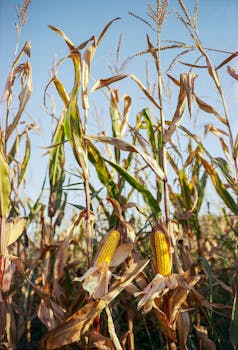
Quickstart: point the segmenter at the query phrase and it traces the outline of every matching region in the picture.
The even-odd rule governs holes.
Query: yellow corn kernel
[[[99,267],[104,266],[109,267],[114,254],[118,245],[120,238],[120,232],[116,230],[113,230],[107,234],[101,247],[96,258],[95,265]]]
[[[159,275],[160,273],[162,276],[166,276],[170,275],[171,271],[171,262],[170,257],[169,246],[168,242],[164,233],[160,231],[156,231],[154,234],[154,244],[156,256],[156,262]]]

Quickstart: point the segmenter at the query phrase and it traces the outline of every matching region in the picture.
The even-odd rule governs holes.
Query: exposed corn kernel
[[[120,238],[120,232],[116,230],[113,230],[107,234],[107,237],[105,237],[104,241],[96,258],[95,265],[99,267],[104,266],[110,267],[109,266],[118,245]]]
[[[158,271],[162,276],[166,276],[170,275],[171,271],[171,263],[169,250],[169,246],[168,242],[164,233],[160,231],[156,231],[154,234],[154,245],[156,256],[156,263]]]

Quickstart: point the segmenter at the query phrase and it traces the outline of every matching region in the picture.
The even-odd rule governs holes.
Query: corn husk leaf
[[[115,287],[106,295],[104,299],[89,302],[89,303],[84,306],[70,317],[62,324],[51,331],[42,338],[40,345],[40,349],[52,350],[57,348],[71,343],[78,340],[89,328],[93,322],[96,316],[98,316],[107,305],[120,294],[145,267],[149,262],[148,260],[144,260],[137,263],[131,265],[129,269],[120,278],[117,282]]]
[[[132,243],[121,243],[117,248],[114,254],[110,264],[110,267],[115,267],[119,265],[124,261],[125,261],[127,257],[131,254],[133,247],[134,249],[134,244]]]
[[[9,221],[7,222],[5,227],[6,231],[6,246],[9,246],[15,242],[20,237],[23,232],[26,225],[27,219],[18,217],[19,218],[12,218],[11,221]]]

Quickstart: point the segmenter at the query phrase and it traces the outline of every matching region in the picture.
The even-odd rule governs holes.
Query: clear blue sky
[[[78,0],[32,0],[28,12],[28,20],[22,32],[19,48],[23,45],[26,40],[30,40],[32,47],[30,60],[33,68],[33,94],[26,111],[40,126],[40,135],[34,137],[32,144],[32,156],[30,174],[30,181],[35,188],[41,185],[45,168],[46,157],[42,158],[43,150],[38,147],[50,145],[51,125],[51,120],[42,108],[43,102],[43,91],[49,79],[49,71],[52,66],[54,55],[59,59],[67,55],[67,48],[62,39],[48,27],[49,23],[62,29],[71,40],[77,45],[93,35],[98,36],[105,25],[112,19],[116,17],[121,17],[120,21],[115,22],[108,31],[97,52],[92,67],[92,74],[95,79],[109,77],[111,74],[106,62],[113,64],[119,35],[123,34],[121,61],[133,54],[146,48],[146,32],[150,35],[152,41],[156,43],[155,34],[144,24],[128,14],[128,10],[146,19],[147,1],[137,0],[90,0],[86,1]],[[231,51],[238,51],[238,27],[237,22],[238,0],[201,0],[199,8],[199,19],[198,23],[201,40],[205,46]],[[0,0],[0,88],[2,94],[14,53],[16,38],[15,24],[16,20],[15,6],[21,1],[9,0]],[[191,42],[186,30],[173,14],[168,20],[162,33],[162,39],[166,39]],[[136,113],[149,104],[143,99],[139,90],[131,83],[122,81],[122,93],[127,93],[133,96],[132,120]],[[237,129],[237,114],[238,106],[236,102],[238,94],[237,84],[231,79],[224,79],[228,100],[232,105],[231,116],[234,130]],[[137,75],[145,85],[145,57],[133,60],[127,68],[127,72]],[[59,76],[69,88],[72,81],[72,71],[70,63],[66,63],[59,71]],[[98,106],[100,114],[104,122],[109,118],[108,111],[108,106],[103,99],[98,99]],[[93,108],[90,115],[90,122],[91,132],[98,133],[98,126]],[[198,84],[200,95],[211,96],[206,80]],[[174,50],[162,60],[162,69],[166,69],[174,54]],[[174,74],[178,79],[180,71],[188,71],[185,67],[177,66]],[[211,55],[215,62],[219,62],[226,57],[222,55]],[[177,0],[170,0],[170,9],[179,7]],[[184,1],[190,10],[194,2],[190,0]],[[62,107],[57,105],[56,115],[59,116]],[[230,65],[238,67],[238,63],[235,59]],[[214,102],[217,97],[212,96]],[[200,121],[202,126],[205,121]]]

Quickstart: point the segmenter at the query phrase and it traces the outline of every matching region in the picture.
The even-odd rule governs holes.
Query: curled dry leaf
[[[207,329],[205,326],[197,325],[198,326],[193,326],[195,327],[198,338],[202,345],[202,348],[205,350],[216,350],[216,345],[210,338],[209,340]]]
[[[113,288],[103,299],[99,299],[95,301],[91,301],[75,313],[59,326],[54,329],[44,336],[41,341],[40,345],[40,349],[48,350],[57,349],[57,348],[71,343],[79,340],[82,335],[87,331],[92,324],[96,316],[99,316],[103,309],[125,289],[140,272],[145,268],[149,261],[150,260],[144,260],[137,263],[131,265],[125,272],[117,281]]]
[[[165,133],[164,137],[163,138],[163,142],[165,143],[169,141],[175,131],[177,127],[180,123],[182,119],[185,109],[187,98],[187,92],[185,88],[185,83],[184,85],[186,74],[181,74],[180,77],[180,90],[178,98],[176,110],[173,117],[168,129]]]
[[[113,76],[109,78],[103,79],[98,80],[93,86],[90,90],[89,93],[90,94],[95,91],[102,88],[107,86],[113,83],[123,79],[127,77],[128,76],[124,74],[120,74],[122,75]]]
[[[194,96],[197,103],[200,109],[201,109],[207,113],[210,113],[215,115],[217,119],[223,123],[223,124],[227,125],[227,122],[225,118],[221,116],[220,115],[213,107],[202,100],[194,93]]]
[[[234,78],[236,80],[238,80],[238,75],[233,67],[228,66],[227,69],[228,74]]]
[[[99,350],[115,350],[115,348],[112,340],[111,339],[100,334],[92,331],[88,331],[86,332],[85,332],[84,336],[88,338],[88,343],[89,349],[93,349],[96,348]]]
[[[190,330],[190,317],[188,312],[184,310],[182,310],[179,315],[177,322],[178,337],[179,339],[180,349],[183,350],[187,350],[188,348],[186,345],[186,344]]]

